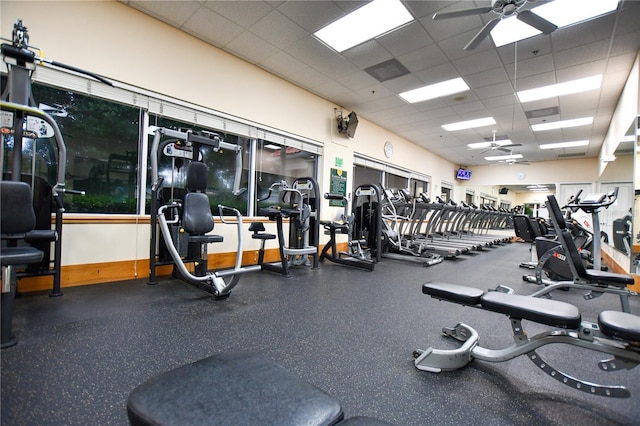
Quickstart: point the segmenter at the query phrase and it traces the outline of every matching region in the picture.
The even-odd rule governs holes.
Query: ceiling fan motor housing
[[[505,16],[509,16],[526,3],[526,0],[492,0],[491,5],[494,12],[501,14]]]

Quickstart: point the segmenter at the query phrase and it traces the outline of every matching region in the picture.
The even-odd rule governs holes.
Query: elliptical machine
[[[156,128],[150,154],[152,170],[151,218],[150,269],[149,284],[156,284],[156,270],[158,266],[170,264],[174,265],[174,274],[182,280],[213,295],[217,299],[226,299],[237,284],[242,273],[261,270],[260,265],[242,266],[243,243],[243,225],[242,216],[236,208],[218,205],[221,222],[237,224],[237,243],[235,264],[232,269],[219,271],[208,271],[207,244],[224,242],[222,236],[208,234],[215,228],[208,197],[205,192],[207,167],[201,160],[200,146],[209,146],[216,150],[225,149],[236,153],[236,170],[233,194],[238,195],[243,192],[239,187],[242,164],[242,155],[240,146],[224,142],[218,134],[206,132],[180,131],[164,128]],[[158,159],[161,154],[172,159],[172,169],[179,163],[188,162],[186,188],[181,191],[173,187],[173,181],[168,189],[163,187],[164,179],[158,172]],[[224,212],[231,212],[235,217],[234,223],[225,218]],[[186,263],[194,264],[194,273],[188,270]],[[157,232],[158,224],[161,232],[159,242]],[[180,198],[179,192],[185,193]]]

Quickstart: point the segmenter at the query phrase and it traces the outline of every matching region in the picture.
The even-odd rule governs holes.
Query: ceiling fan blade
[[[474,37],[464,48],[465,51],[472,50],[476,48],[490,33],[493,28],[501,21],[499,17],[488,22]]]
[[[491,7],[479,7],[481,8],[476,8],[459,10],[446,12],[436,12],[431,19],[435,20],[446,19],[460,17],[476,15],[487,13],[493,10]]]
[[[496,147],[496,149],[504,152],[511,152],[511,145],[506,145],[504,146],[500,146]]]
[[[518,12],[517,19],[537,29],[546,35],[550,34],[558,28],[556,25],[529,10],[524,10],[526,11]]]

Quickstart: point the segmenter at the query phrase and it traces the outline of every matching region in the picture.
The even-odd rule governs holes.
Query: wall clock
[[[393,145],[390,141],[386,141],[384,145],[384,153],[387,158],[388,158],[392,157],[393,153]]]

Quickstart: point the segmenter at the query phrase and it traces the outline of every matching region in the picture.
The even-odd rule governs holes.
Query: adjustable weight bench
[[[355,417],[345,420],[340,402],[317,387],[300,379],[280,365],[260,355],[246,352],[231,352],[218,354],[164,373],[151,379],[137,387],[129,396],[127,404],[128,419],[132,425],[228,425],[232,426],[253,425],[301,425],[382,426],[390,423],[367,417]]]
[[[477,288],[437,282],[429,282],[422,285],[423,293],[437,299],[507,315],[510,319],[515,341],[511,346],[501,349],[488,349],[480,346],[478,332],[464,323],[458,323],[455,327],[442,329],[443,335],[463,342],[459,348],[451,350],[428,349],[414,351],[415,365],[418,369],[435,373],[462,368],[474,359],[499,363],[525,354],[544,372],[564,384],[576,389],[596,395],[621,398],[630,397],[630,393],[624,386],[609,386],[590,383],[571,377],[552,367],[536,353],[536,348],[555,343],[563,343],[613,355],[612,359],[602,361],[597,364],[602,371],[613,371],[633,368],[640,363],[640,317],[629,313],[616,311],[604,311],[599,314],[597,323],[582,321],[579,309],[573,305],[555,300],[497,292],[485,292]],[[523,329],[521,320],[528,320],[549,326],[553,329],[529,337]]]

